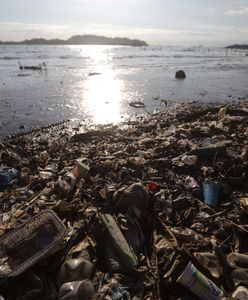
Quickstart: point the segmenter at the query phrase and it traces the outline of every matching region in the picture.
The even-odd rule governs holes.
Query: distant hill
[[[75,35],[66,40],[56,39],[51,39],[37,38],[26,40],[19,42],[10,41],[8,42],[1,42],[0,40],[0,44],[15,44],[22,45],[20,44],[29,45],[113,45],[134,46],[147,46],[147,42],[136,39],[121,38],[119,37],[111,38],[102,36],[92,35]]]
[[[248,49],[248,44],[233,44],[235,45],[231,45],[224,48],[233,49]]]

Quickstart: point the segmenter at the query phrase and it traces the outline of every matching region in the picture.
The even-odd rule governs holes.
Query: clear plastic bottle
[[[202,190],[201,187],[196,180],[192,177],[188,176],[187,179],[187,186],[190,191],[195,198],[201,198],[202,194]]]

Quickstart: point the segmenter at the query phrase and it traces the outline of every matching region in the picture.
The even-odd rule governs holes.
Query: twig
[[[3,142],[0,141],[0,145],[5,151],[6,149],[6,153],[7,152],[10,157],[11,155],[11,154],[7,148],[3,143]]]
[[[160,285],[159,287],[160,281],[159,274],[158,261],[156,252],[154,252],[155,254],[156,271],[157,275],[156,279],[157,295],[157,299],[160,300],[161,300],[160,289]],[[155,249],[152,250],[155,251]]]
[[[216,162],[217,156],[217,152],[216,150],[215,155],[213,161],[213,168]]]
[[[226,210],[222,211],[221,211],[210,216],[203,219],[203,221],[208,221],[210,219],[221,216],[221,215],[226,213],[228,211]]]
[[[231,235],[229,236],[223,241],[221,243],[225,244],[232,236]]]
[[[38,192],[37,194],[32,196],[29,202],[26,202],[23,206],[23,207],[28,206],[34,202],[42,193],[43,192]]]
[[[231,224],[235,226],[241,230],[246,231],[244,232],[248,233],[248,230],[239,225],[235,223],[231,220],[227,218],[225,219],[228,220]],[[227,211],[225,210],[218,213],[216,213],[213,215],[208,217],[208,219],[215,216],[220,215],[225,212]],[[209,205],[205,204],[211,211],[215,212]],[[196,200],[200,203],[202,203],[200,200],[196,199],[194,200]]]
[[[160,284],[159,286],[160,282],[159,274],[158,261],[157,256],[154,245],[153,246],[153,254],[155,262],[155,275],[154,272],[151,272],[152,267],[148,258],[147,252],[145,247],[144,249],[145,255],[148,261],[148,266],[150,269],[150,273],[152,274],[156,281],[156,300],[161,300],[160,289]]]
[[[223,176],[223,177],[227,177],[226,176],[231,170],[235,165],[234,163],[226,172]]]
[[[241,230],[246,231],[244,232],[248,233],[248,230],[239,225],[228,219],[227,220],[231,222],[231,224],[235,226]]]
[[[207,207],[215,214],[216,214],[215,210],[212,208],[210,207],[212,206],[207,205],[209,204],[204,203],[198,199],[196,198],[194,198],[198,203],[203,204]]]
[[[150,269],[152,268],[148,257],[146,248],[144,246],[144,253],[146,257],[147,264]]]

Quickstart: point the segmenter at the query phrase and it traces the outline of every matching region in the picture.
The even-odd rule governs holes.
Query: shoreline
[[[159,115],[163,116],[167,114],[170,115],[176,112],[180,107],[184,107],[188,108],[196,106],[200,108],[209,107],[217,107],[226,106],[230,105],[237,106],[241,103],[246,101],[244,96],[242,99],[238,100],[227,101],[227,100],[216,102],[208,102],[196,101],[198,100],[180,102],[174,101],[167,101],[171,104],[161,108],[150,109],[142,108],[143,112],[142,113],[138,112],[140,108],[137,109],[137,112],[133,111],[133,113],[125,117],[123,121],[117,123],[95,124],[90,119],[86,119],[82,121],[69,119],[60,121],[37,127],[32,127],[26,130],[24,129],[19,129],[19,132],[10,133],[4,136],[0,137],[0,141],[2,141],[17,137],[19,137],[43,132],[57,130],[61,130],[66,131],[69,133],[84,132],[88,130],[92,130],[107,127],[121,127],[128,124],[139,120],[145,118],[149,121],[149,117],[153,118],[153,116]]]
[[[23,128],[28,129],[43,126],[47,124],[70,119],[89,120],[96,123],[120,122],[124,116],[143,110],[130,106],[130,103],[140,103],[150,110],[164,106],[165,101],[179,102],[193,100],[207,102],[240,100],[248,96],[248,91],[246,86],[247,58],[244,54],[218,49],[195,48],[190,50],[178,47],[149,47],[145,50],[137,48],[121,47],[76,47],[68,48],[28,46],[11,47],[1,48],[0,100],[1,104],[0,117],[0,136],[2,137],[14,132],[19,132]],[[18,60],[24,66],[39,66],[44,60],[48,68],[46,72],[19,69]],[[179,68],[185,71],[187,77],[183,81],[175,79],[175,73]]]

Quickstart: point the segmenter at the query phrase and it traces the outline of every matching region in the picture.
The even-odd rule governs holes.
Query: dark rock
[[[20,125],[19,128],[19,130],[25,130],[25,126],[24,125]]]
[[[184,71],[182,70],[178,70],[177,72],[176,70],[175,78],[178,79],[185,79],[186,77],[186,75]]]
[[[101,75],[101,73],[97,72],[92,72],[87,75],[90,76]]]

